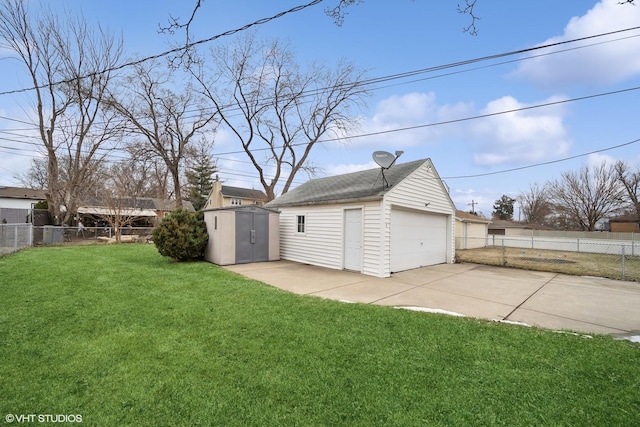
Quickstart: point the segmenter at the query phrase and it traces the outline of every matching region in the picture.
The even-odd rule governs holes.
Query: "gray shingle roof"
[[[386,187],[379,168],[323,178],[313,179],[299,186],[268,203],[266,207],[273,208],[285,206],[294,206],[341,202],[369,199],[378,199],[427,161],[427,158],[402,164],[397,164],[383,172],[389,185]]]
[[[5,198],[27,199],[40,200],[45,200],[46,198],[45,191],[28,188],[16,187],[0,186],[0,197]]]
[[[224,196],[240,198],[246,199],[261,200],[266,200],[267,198],[266,194],[259,190],[221,185],[221,192]]]

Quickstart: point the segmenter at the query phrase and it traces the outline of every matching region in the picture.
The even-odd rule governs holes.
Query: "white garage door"
[[[396,272],[431,265],[447,263],[447,241],[448,231],[446,215],[439,215],[393,209],[391,213],[391,257],[390,262],[391,272]]]

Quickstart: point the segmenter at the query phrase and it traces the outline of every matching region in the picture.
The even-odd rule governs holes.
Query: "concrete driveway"
[[[557,330],[570,330],[587,333],[609,334],[640,342],[640,283],[599,278],[575,276],[472,264],[441,264],[393,274],[390,278],[377,278],[352,272],[335,270],[287,261],[271,262],[234,265],[224,267],[245,276],[294,293],[352,302],[365,303],[460,315],[477,318],[513,322]]]

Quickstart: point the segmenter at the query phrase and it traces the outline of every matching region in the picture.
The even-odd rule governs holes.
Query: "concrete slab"
[[[551,282],[528,300],[522,304],[521,308],[556,317],[574,320],[591,326],[580,330],[595,332],[601,328],[613,330],[617,332],[634,330],[638,324],[638,309],[640,305],[640,293],[623,289],[599,286],[592,284],[570,283],[563,283]],[[509,319],[521,318],[517,310]]]
[[[325,298],[344,301],[366,303],[374,303],[382,299],[388,298],[398,294],[401,294],[416,287],[414,286],[390,279],[371,278],[372,280],[336,287],[331,289],[313,293],[312,295],[319,296]]]
[[[548,313],[534,311],[526,309],[520,309],[508,318],[512,321],[524,323],[528,325],[547,329],[558,330],[562,330],[579,331],[588,334],[614,334],[627,335],[627,331],[623,331],[610,327],[594,324],[565,317],[553,315]]]
[[[587,333],[601,333],[627,337],[640,330],[640,284],[601,278],[573,276],[473,264],[442,264],[393,274],[390,278],[381,279],[352,272],[335,270],[287,261],[277,261],[229,266],[224,268],[291,292],[338,300],[398,307],[411,307],[462,314],[466,316],[494,320],[507,320],[546,328],[572,330]]]
[[[489,277],[464,275],[464,277],[457,275],[456,276],[445,278],[436,282],[423,285],[425,287],[450,293],[453,297],[458,296],[466,296],[486,301],[490,301],[499,303],[509,305],[515,308],[536,291],[545,284],[537,281],[499,280]]]
[[[429,288],[425,287],[417,287],[396,295],[374,302],[379,305],[392,306],[406,306],[423,307],[431,309],[438,309],[455,312],[470,317],[483,318],[493,320],[498,320],[502,319],[510,313],[515,307],[511,305],[504,304],[491,301]]]

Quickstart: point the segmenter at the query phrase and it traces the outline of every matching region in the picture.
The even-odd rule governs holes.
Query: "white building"
[[[430,158],[392,166],[389,170],[374,169],[342,175],[311,180],[268,203],[266,207],[280,210],[280,258],[288,260],[337,269],[351,270],[378,277],[388,277],[391,273],[441,263],[453,263],[455,256],[455,207]]]

